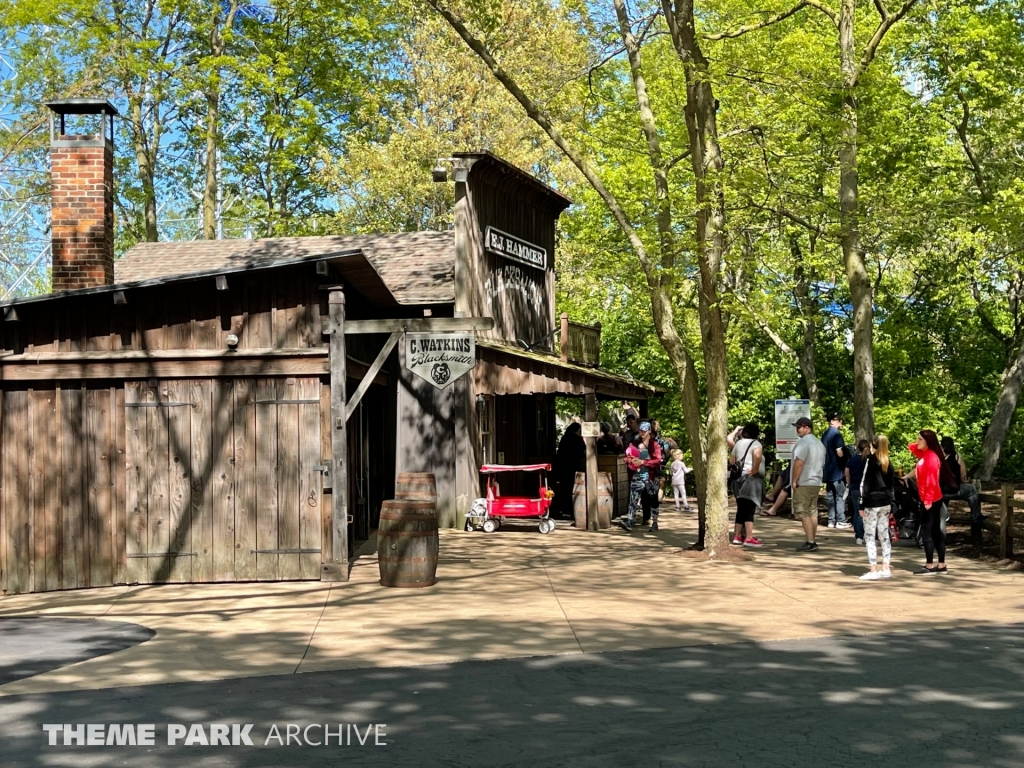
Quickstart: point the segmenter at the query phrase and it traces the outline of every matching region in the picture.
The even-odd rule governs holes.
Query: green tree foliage
[[[652,406],[671,433],[699,449],[701,426],[685,429],[677,362],[668,354],[652,309],[651,284],[664,286],[674,327],[693,365],[699,409],[707,409],[706,328],[702,326],[699,218],[722,203],[712,221],[723,235],[715,306],[722,312],[730,423],[754,419],[771,426],[774,398],[810,396],[819,415],[834,408],[854,416],[854,299],[845,257],[850,218],[840,206],[843,158],[855,107],[859,244],[872,300],[873,422],[898,445],[926,426],[958,439],[968,464],[998,477],[1024,476],[1024,424],[1017,407],[1024,374],[1024,192],[1024,4],[1019,0],[917,0],[887,33],[851,89],[840,53],[840,11],[849,14],[854,51],[867,51],[874,31],[904,3],[701,0],[694,10],[695,37],[708,61],[698,78],[682,61],[668,20],[687,3],[598,0],[462,0],[455,5],[480,41],[599,174],[606,190],[620,205],[631,236],[589,181],[428,3],[302,0],[268,2],[0,0],[0,47],[17,61],[16,75],[0,82],[0,102],[10,103],[17,117],[0,134],[0,160],[19,171],[3,180],[16,196],[0,203],[0,258],[34,234],[3,229],[3,220],[24,200],[45,203],[48,192],[44,99],[63,97],[109,97],[123,112],[116,135],[118,250],[145,239],[443,229],[451,226],[452,188],[431,182],[430,168],[456,151],[487,149],[532,172],[576,200],[562,220],[557,256],[558,308],[579,322],[602,322],[604,365],[661,386],[669,393]],[[721,167],[705,174],[701,199],[687,120],[697,85],[706,82],[713,94]],[[636,71],[642,72],[655,132],[638,107]],[[631,67],[620,21],[625,15],[640,67]],[[657,256],[655,272],[643,272],[636,246]],[[665,199],[671,201],[671,226],[664,227]]]

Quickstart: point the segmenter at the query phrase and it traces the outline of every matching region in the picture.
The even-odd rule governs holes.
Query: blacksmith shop
[[[382,501],[392,498],[399,473],[428,472],[435,476],[440,525],[458,527],[481,488],[480,465],[550,462],[555,452],[556,396],[583,398],[588,421],[596,420],[598,399],[648,401],[653,388],[600,369],[600,328],[574,324],[554,312],[556,222],[571,201],[524,171],[487,152],[458,153],[434,176],[438,183],[454,183],[457,203],[453,230],[395,234],[143,243],[114,260],[112,106],[103,100],[51,101],[53,293],[4,302],[0,374],[0,591],[14,593],[137,583],[315,579],[346,580],[351,554],[376,528]],[[84,115],[98,126],[95,135],[64,135],[64,115]]]

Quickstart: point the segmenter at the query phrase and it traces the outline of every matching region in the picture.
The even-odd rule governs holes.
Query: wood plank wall
[[[270,378],[229,381],[206,380],[164,381],[155,388],[141,382],[126,383],[126,419],[128,427],[128,560],[133,573],[128,581],[141,583],[311,579],[319,577],[321,540],[320,380],[313,378]]]
[[[239,372],[208,373],[208,360],[173,360],[178,375],[139,369],[125,381],[95,378],[106,362],[81,362],[81,381],[2,381],[0,393],[0,592],[16,593],[131,583],[319,579],[322,548],[330,549],[330,504],[324,504],[320,467],[331,454],[328,380],[300,359],[302,374],[292,375],[273,359],[261,357]],[[213,278],[185,284],[133,289],[126,305],[114,305],[111,294],[72,297],[18,306],[18,321],[2,323],[0,353],[19,354],[133,350],[225,349],[229,332],[239,336],[239,349],[298,349],[324,346],[322,329],[328,306],[312,264],[229,277],[229,291],[217,291]],[[372,454],[359,458],[370,466],[369,507],[357,523],[365,539],[394,470],[393,458],[383,456],[383,431],[375,421],[369,431]],[[387,410],[383,388],[373,387],[366,402],[376,415]],[[357,294],[350,305],[360,316],[374,313]],[[367,338],[365,354],[372,360],[377,348]]]
[[[115,305],[111,293],[67,297],[60,300],[22,304],[17,307],[19,321],[1,323],[0,351],[11,354],[86,351],[201,349],[226,349],[228,334],[239,336],[238,349],[259,348],[308,348],[325,346],[322,336],[323,318],[327,315],[326,298],[312,264],[228,276],[228,291],[217,291],[213,276],[186,283],[136,288],[127,293],[127,304]]]
[[[4,449],[0,458],[2,485],[0,499],[0,589],[13,593],[116,584],[125,572],[123,507],[124,459],[123,421],[118,413],[123,409],[123,395],[116,387],[55,387],[51,389],[27,389],[3,391],[0,412],[0,434]]]

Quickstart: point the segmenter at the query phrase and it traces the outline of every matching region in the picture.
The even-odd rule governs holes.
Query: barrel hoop
[[[389,538],[405,538],[438,537],[437,529],[429,530],[400,531],[396,530],[382,530],[378,529],[378,537],[383,536]]]
[[[433,563],[437,561],[437,556],[429,557],[411,557],[389,556],[381,556],[379,555],[377,560],[387,562],[416,563]]]

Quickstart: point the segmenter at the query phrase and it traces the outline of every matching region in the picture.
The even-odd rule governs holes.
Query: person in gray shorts
[[[805,534],[806,542],[797,549],[802,552],[816,551],[818,547],[816,540],[818,498],[821,490],[825,457],[825,446],[813,433],[811,419],[802,416],[793,424],[800,438],[793,447],[791,481],[793,514],[802,524]]]

